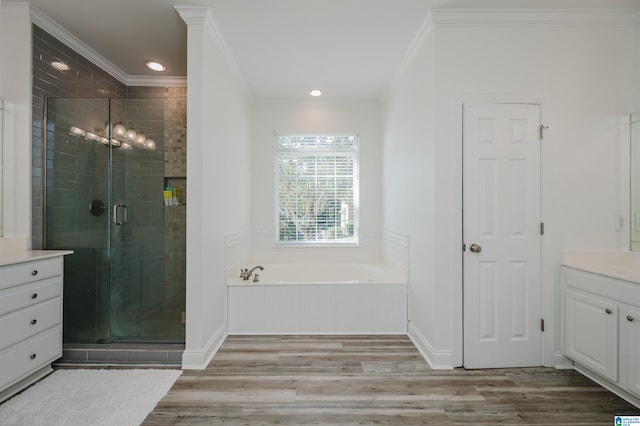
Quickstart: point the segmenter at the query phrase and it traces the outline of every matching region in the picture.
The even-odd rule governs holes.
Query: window
[[[277,230],[276,243],[281,244],[357,244],[358,212],[358,137],[354,135],[278,135],[276,154],[276,206]]]

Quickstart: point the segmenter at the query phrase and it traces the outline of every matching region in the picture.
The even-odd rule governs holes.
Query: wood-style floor
[[[614,425],[614,415],[640,415],[640,410],[573,371],[545,368],[432,371],[406,336],[230,336],[224,343],[206,370],[185,372],[147,418],[143,425],[310,425]]]

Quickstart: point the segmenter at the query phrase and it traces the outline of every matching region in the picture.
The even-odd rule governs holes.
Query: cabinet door
[[[570,289],[566,289],[565,294],[565,355],[578,363],[610,380],[617,382],[618,378],[618,337],[617,333],[618,315],[618,306],[613,302],[607,299],[576,292]]]
[[[625,357],[627,386],[627,390],[640,398],[640,309],[636,308],[627,308],[622,312],[622,316],[620,321],[621,325],[621,338],[624,342]]]

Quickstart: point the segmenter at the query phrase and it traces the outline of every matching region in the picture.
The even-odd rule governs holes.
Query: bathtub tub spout
[[[249,280],[251,276],[256,269],[264,270],[264,267],[263,267],[259,265],[254,267],[249,270],[246,267],[243,271],[241,268],[240,278],[241,278],[245,281]]]

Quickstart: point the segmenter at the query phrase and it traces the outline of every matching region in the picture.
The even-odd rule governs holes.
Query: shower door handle
[[[117,225],[121,225],[121,226],[126,224],[128,220],[128,213],[126,204],[119,203],[115,203],[113,207],[113,223]],[[123,220],[119,220],[118,214],[119,210],[123,210]]]

